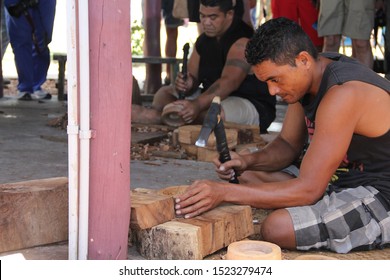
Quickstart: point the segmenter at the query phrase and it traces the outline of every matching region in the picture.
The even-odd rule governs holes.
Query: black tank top
[[[253,34],[254,30],[240,19],[235,17],[231,25],[219,41],[214,37],[207,37],[204,33],[199,36],[195,44],[195,47],[200,57],[198,77],[199,81],[202,85],[205,92],[214,82],[220,78],[225,64],[228,53],[232,45],[240,38],[251,38]],[[276,97],[269,94],[267,84],[257,79],[254,74],[247,76],[240,86],[231,96],[236,96],[248,99],[255,107],[259,113],[260,119],[260,129],[263,134],[276,117]]]
[[[381,136],[373,138],[360,135],[354,134],[344,160],[332,178],[331,182],[335,189],[349,188],[360,186],[372,186],[379,190],[381,194],[390,200],[390,130]],[[351,58],[338,54],[322,53],[323,56],[335,61],[329,64],[324,72],[319,91],[315,97],[310,103],[306,102],[305,97],[302,101],[305,110],[306,120],[308,126],[309,134],[313,133],[315,129],[315,118],[317,109],[322,99],[330,87],[337,85],[341,85],[346,82],[354,80],[368,83],[383,89],[389,93],[390,91],[390,81],[381,77],[375,72]]]

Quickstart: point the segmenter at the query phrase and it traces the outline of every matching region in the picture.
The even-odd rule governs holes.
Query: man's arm
[[[288,105],[288,106],[281,131],[277,137],[260,151],[256,153],[250,154],[244,156],[247,162],[247,170],[274,171],[279,171],[293,163],[300,155],[307,140],[307,129],[305,123],[303,107],[299,103]]]
[[[316,129],[309,147],[302,161],[299,177],[294,179],[278,182],[240,185],[204,180],[195,182],[186,193],[179,197],[177,209],[187,217],[191,217],[214,207],[222,202],[250,205],[257,208],[274,209],[313,204],[322,196],[331,177],[346,154],[350,141],[358,123],[362,121],[362,116],[366,113],[361,110],[356,110],[357,105],[360,109],[364,105],[363,100],[357,102],[355,89],[343,85],[331,89],[323,99],[317,112],[316,123]],[[337,91],[344,91],[339,95]]]
[[[238,88],[246,77],[250,69],[250,65],[246,62],[245,55],[245,49],[248,38],[241,38],[234,43],[231,47],[228,53],[225,65],[222,72],[221,77],[210,86],[197,100],[201,112],[202,111],[207,110],[215,96],[220,96],[222,100],[229,96],[233,92]]]

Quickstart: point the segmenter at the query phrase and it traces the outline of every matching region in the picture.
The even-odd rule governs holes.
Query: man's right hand
[[[175,82],[175,88],[177,92],[183,92],[187,95],[190,93],[193,86],[194,80],[192,76],[188,73],[187,74],[186,79],[184,79],[184,74],[179,72],[177,75]]]
[[[243,156],[231,151],[231,153],[230,151],[231,160],[224,163],[221,163],[218,158],[214,159],[213,163],[215,164],[216,168],[216,170],[215,168],[217,174],[220,179],[228,181],[232,179],[235,174],[236,174],[238,178],[242,173],[246,170],[247,166],[246,162]]]

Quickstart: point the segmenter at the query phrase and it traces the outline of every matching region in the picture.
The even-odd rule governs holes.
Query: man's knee
[[[153,98],[152,107],[156,110],[160,112],[162,111],[165,106],[166,105],[178,99],[175,96],[175,90],[173,86],[162,86],[155,94]]]
[[[296,247],[295,234],[294,229],[291,218],[288,211],[285,209],[278,209],[271,213],[263,222],[261,226],[261,233],[263,240],[276,244],[283,248],[290,249],[295,249]]]
[[[324,37],[324,44],[323,51],[326,52],[338,52],[340,47],[341,39],[341,35],[330,35]]]
[[[352,45],[355,50],[355,51],[360,52],[366,52],[371,51],[371,46],[369,40],[352,39]]]

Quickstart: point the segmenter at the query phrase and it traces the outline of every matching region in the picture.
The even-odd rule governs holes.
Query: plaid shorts
[[[353,249],[362,250],[368,250],[380,247],[385,244],[390,243],[390,208],[375,188],[369,186],[345,189],[339,192],[327,192],[320,201],[313,205],[309,206],[287,208],[293,221],[296,238],[297,250],[303,250],[325,248],[340,253],[347,253]]]

